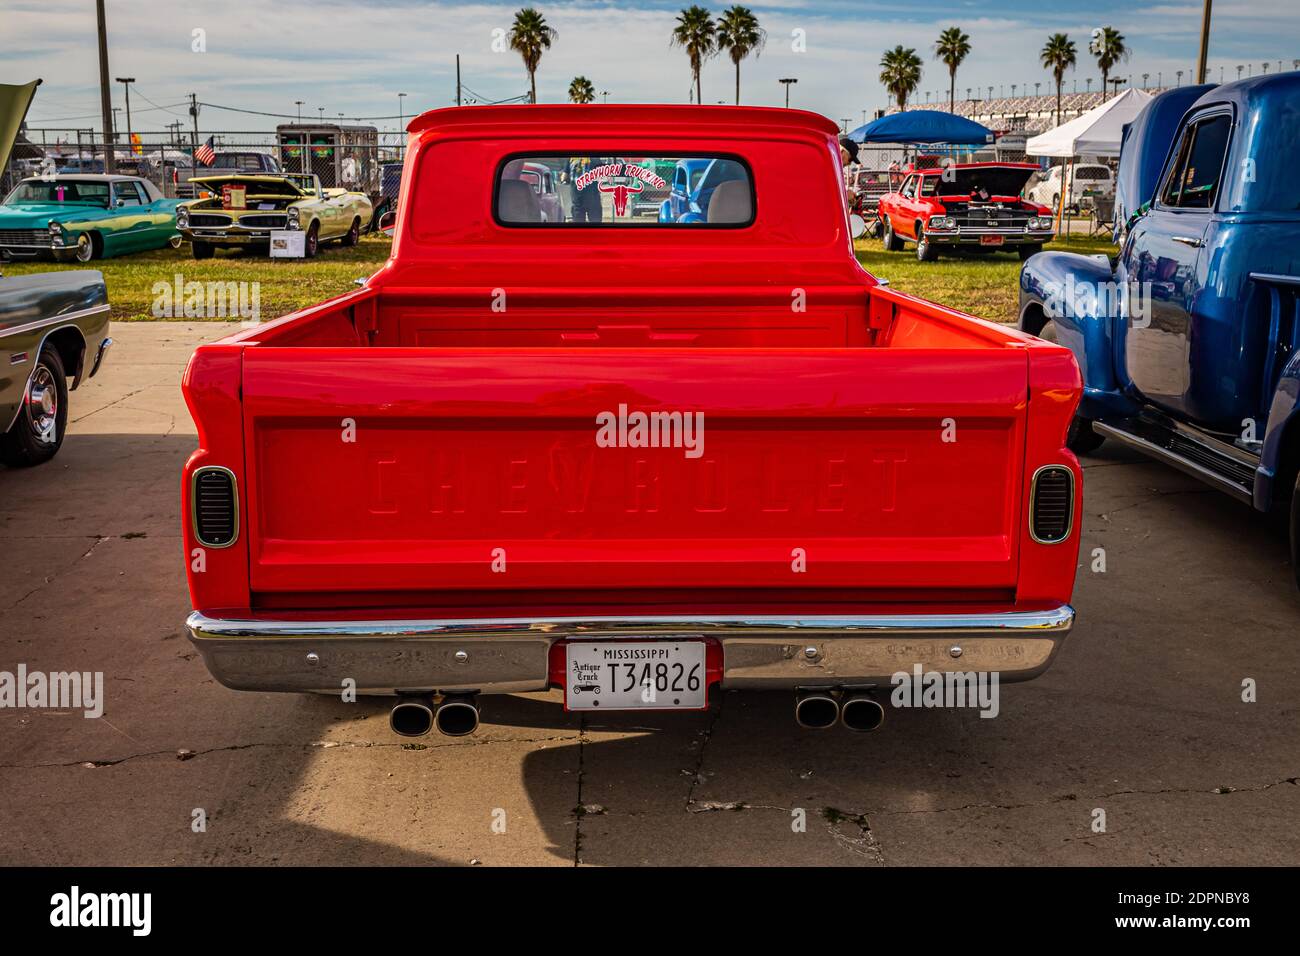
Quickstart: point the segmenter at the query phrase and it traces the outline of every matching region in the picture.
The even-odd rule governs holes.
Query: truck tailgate
[[[247,347],[242,354],[250,586],[255,593],[508,589],[695,588],[1009,589],[1015,587],[1027,399],[1027,358],[1022,349],[495,349]],[[703,412],[703,448],[598,446],[597,415],[617,413]]]

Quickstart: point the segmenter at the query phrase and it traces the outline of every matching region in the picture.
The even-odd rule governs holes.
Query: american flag
[[[209,136],[209,139],[195,151],[194,157],[197,162],[206,166],[212,164],[215,158],[214,143],[214,138]]]

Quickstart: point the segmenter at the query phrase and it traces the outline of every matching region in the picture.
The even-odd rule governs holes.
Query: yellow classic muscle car
[[[283,174],[277,175],[224,175],[191,180],[200,196],[177,207],[177,228],[191,244],[194,259],[212,258],[216,248],[236,248],[252,246],[269,250],[273,231],[303,231],[305,257],[313,257],[323,241],[338,239],[345,245],[355,245],[371,223],[374,209],[367,195],[342,189],[323,189],[316,175]]]

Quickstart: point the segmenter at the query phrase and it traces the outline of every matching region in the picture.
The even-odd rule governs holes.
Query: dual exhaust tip
[[[795,705],[795,720],[804,729],[827,729],[838,723],[855,732],[870,732],[879,728],[884,720],[885,710],[869,691],[844,692],[838,699],[831,690],[805,690],[797,693]]]
[[[432,694],[400,697],[390,712],[390,726],[395,734],[405,737],[426,736],[435,726],[442,735],[457,737],[472,734],[478,727],[480,720],[477,694],[447,694],[435,703]],[[805,690],[797,693],[795,705],[795,721],[804,729],[828,729],[838,723],[855,732],[870,732],[879,728],[884,720],[885,710],[869,691],[844,692],[840,697],[830,690]]]
[[[405,696],[400,698],[390,711],[390,727],[395,734],[405,737],[418,737],[427,735],[435,726],[442,735],[457,737],[469,735],[477,729],[480,721],[477,696],[472,694],[447,694],[435,703],[432,695]]]

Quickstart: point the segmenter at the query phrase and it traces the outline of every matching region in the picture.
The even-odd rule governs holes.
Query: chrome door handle
[[[1204,242],[1200,237],[1173,236],[1171,240],[1196,248],[1200,248],[1204,246]]]

